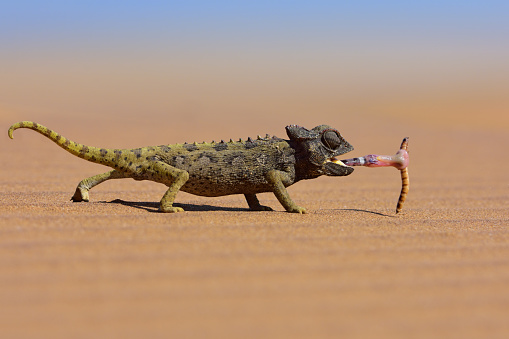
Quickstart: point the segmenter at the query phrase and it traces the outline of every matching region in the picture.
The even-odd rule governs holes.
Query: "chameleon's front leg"
[[[290,184],[292,180],[291,179],[288,173],[282,171],[276,170],[272,170],[266,173],[266,179],[271,186],[276,197],[285,209],[289,212],[302,214],[306,213],[306,209],[297,205],[290,197],[284,183]]]
[[[83,180],[79,183],[73,196],[71,199],[74,202],[82,202],[80,201],[89,202],[89,196],[88,191],[95,186],[107,180],[112,179],[126,178],[127,176],[122,172],[115,170],[113,170],[108,172],[100,174],[87,178]]]
[[[184,212],[183,208],[173,206],[173,203],[177,194],[180,189],[186,182],[189,178],[189,173],[186,171],[178,169],[162,162],[158,162],[154,164],[154,168],[149,173],[153,176],[149,179],[165,184],[169,187],[163,196],[160,202],[160,206],[159,210],[166,213]]]

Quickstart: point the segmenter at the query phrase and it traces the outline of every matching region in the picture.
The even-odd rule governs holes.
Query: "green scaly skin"
[[[130,178],[137,180],[149,180],[164,184],[169,187],[160,202],[160,211],[169,213],[182,212],[182,208],[172,206],[179,189],[196,195],[212,197],[243,193],[251,210],[267,211],[272,209],[259,203],[256,194],[266,192],[273,192],[287,212],[306,213],[305,209],[297,205],[290,197],[285,188],[303,179],[309,179],[324,175],[340,176],[349,174],[354,170],[350,167],[341,166],[331,160],[337,155],[345,153],[353,149],[335,129],[325,125],[317,126],[312,131],[295,125],[286,126],[290,140],[267,136],[256,140],[220,142],[164,145],[131,149],[109,149],[86,146],[69,140],[53,130],[31,121],[22,121],[11,126],[7,133],[12,140],[14,130],[21,128],[32,129],[47,137],[65,150],[76,156],[89,161],[111,167],[110,171],[84,179],[79,183],[71,200],[76,202],[89,201],[88,190],[109,179]]]

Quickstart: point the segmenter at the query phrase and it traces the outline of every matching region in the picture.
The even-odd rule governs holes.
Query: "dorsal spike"
[[[266,134],[265,138],[268,139],[270,138],[270,135],[268,134]]]
[[[251,137],[248,137],[247,142],[252,142],[252,141]]]
[[[233,143],[234,142],[230,137],[230,141],[228,142]]]
[[[192,144],[196,146],[197,144],[197,142],[195,142]]]
[[[215,141],[213,139],[211,143],[214,144],[215,144]]]
[[[259,135],[257,135],[257,140],[262,140],[262,137]]]
[[[239,138],[239,142],[243,142],[242,138]]]
[[[221,139],[220,143],[223,144],[225,143],[223,139]]]
[[[184,141],[184,145],[187,145],[189,143],[185,142]]]

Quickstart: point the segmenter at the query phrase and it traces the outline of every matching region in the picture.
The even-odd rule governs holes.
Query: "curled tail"
[[[91,147],[74,142],[64,137],[58,133],[44,126],[31,121],[23,121],[12,125],[8,130],[8,134],[11,139],[13,139],[13,131],[20,128],[26,128],[34,130],[45,136],[70,153],[86,160],[96,163],[102,164],[107,166],[114,167],[118,160],[119,150],[97,148],[95,147]]]

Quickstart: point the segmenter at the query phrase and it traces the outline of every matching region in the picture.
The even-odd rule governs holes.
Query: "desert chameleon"
[[[109,149],[86,146],[69,140],[53,130],[31,121],[23,121],[12,125],[7,132],[12,140],[14,129],[27,128],[34,130],[47,137],[64,149],[74,155],[89,161],[111,167],[113,170],[84,179],[79,183],[71,200],[75,202],[89,201],[89,190],[95,186],[110,179],[131,178],[138,180],[149,180],[164,184],[169,187],[161,200],[159,210],[170,213],[184,211],[181,207],[172,206],[179,190],[201,196],[214,197],[235,194],[244,194],[250,210],[266,211],[272,209],[259,203],[256,194],[264,192],[273,192],[287,212],[306,213],[306,209],[297,205],[290,197],[285,188],[301,180],[317,178],[322,175],[333,176],[345,176],[353,173],[353,168],[343,164],[336,156],[349,152],[354,149],[341,135],[337,130],[327,125],[320,125],[310,130],[296,125],[288,125],[286,129],[289,140],[267,135],[263,138],[232,141],[175,144],[129,149]]]

